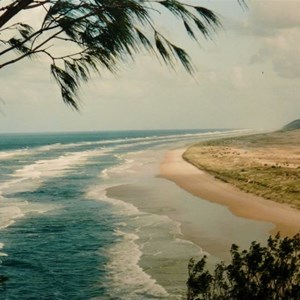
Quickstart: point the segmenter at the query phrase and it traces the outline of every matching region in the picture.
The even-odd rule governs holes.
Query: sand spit
[[[253,220],[269,222],[275,225],[272,234],[280,231],[282,235],[286,235],[290,236],[296,234],[300,229],[300,210],[294,209],[285,204],[278,203],[250,193],[243,191],[232,185],[217,179],[212,175],[196,167],[185,161],[182,157],[186,149],[179,149],[168,151],[160,167],[161,176],[174,182],[179,186],[194,195],[202,198],[228,207],[231,212],[238,216]]]
[[[285,132],[284,131],[231,138],[221,139],[197,144],[190,147],[183,155],[186,160],[197,167],[208,172],[216,177],[216,178],[233,185],[244,191],[281,203],[286,203],[290,206],[300,209],[300,130],[294,130]]]

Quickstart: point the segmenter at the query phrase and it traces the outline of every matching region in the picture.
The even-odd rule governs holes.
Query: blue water
[[[174,299],[185,291],[179,291],[177,295],[171,295],[167,288],[163,286],[163,281],[150,276],[146,269],[140,266],[139,261],[146,256],[143,249],[153,249],[147,255],[153,258],[158,250],[153,242],[161,238],[160,243],[165,243],[174,236],[169,234],[178,225],[167,218],[139,211],[135,206],[116,199],[108,199],[105,192],[109,187],[135,181],[142,176],[141,168],[154,163],[155,157],[152,153],[201,139],[207,139],[227,132],[212,132],[208,130],[179,130],[175,131],[137,131],[47,134],[0,134],[0,274],[8,276],[9,280],[0,287],[0,299],[160,299],[165,298]],[[167,262],[171,265],[175,262],[170,258]],[[157,237],[149,240],[149,235]]]

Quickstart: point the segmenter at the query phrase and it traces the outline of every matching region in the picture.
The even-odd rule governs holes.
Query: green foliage
[[[78,110],[78,91],[81,82],[89,79],[91,70],[99,73],[103,68],[115,73],[119,63],[134,58],[136,53],[145,50],[163,59],[166,64],[172,67],[177,61],[181,63],[188,73],[193,73],[193,68],[190,58],[185,50],[172,43],[167,37],[160,32],[152,17],[156,13],[165,13],[169,11],[171,15],[180,20],[188,35],[194,40],[198,40],[197,31],[206,38],[211,37],[211,32],[217,29],[221,24],[216,14],[203,6],[185,3],[180,0],[69,0],[7,0],[5,6],[0,7],[0,56],[3,60],[0,64],[0,69],[25,58],[40,55],[48,56],[51,73],[60,87],[63,100],[74,108]],[[20,22],[7,26],[7,23],[11,24],[16,16],[34,9],[45,12],[39,28],[34,28],[24,22]],[[58,51],[55,45],[59,45],[65,51]],[[16,56],[11,59],[11,51],[16,51]]]
[[[258,242],[252,242],[249,250],[239,251],[238,246],[232,245],[231,252],[232,262],[227,265],[222,262],[217,265],[213,274],[205,269],[206,257],[202,258],[198,263],[191,259],[189,266],[189,277],[187,282],[188,292],[188,300],[252,300],[300,300],[300,235],[298,234],[291,238],[288,237],[281,239],[278,233],[275,237],[270,236],[266,247],[261,246]]]
[[[296,119],[298,120],[295,120],[286,125],[281,129],[284,131],[295,130],[300,129],[300,119]]]

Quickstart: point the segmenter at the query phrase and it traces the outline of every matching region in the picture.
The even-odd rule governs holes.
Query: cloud
[[[268,0],[254,1],[250,1],[251,16],[253,28],[263,31],[267,29],[271,30],[286,29],[300,27],[300,0],[284,0],[286,1],[278,0]]]
[[[233,67],[231,75],[231,81],[234,88],[238,90],[242,90],[248,88],[249,86],[249,81],[248,83],[244,76],[242,67],[238,66],[234,66],[236,67]]]
[[[300,77],[300,58],[299,54],[300,48],[300,1],[251,1],[251,13],[249,18],[244,27],[244,29],[248,29],[248,32],[261,39],[261,46],[257,52],[252,57],[250,61],[251,64],[257,64],[270,62],[274,70],[278,76],[285,78],[295,79]]]

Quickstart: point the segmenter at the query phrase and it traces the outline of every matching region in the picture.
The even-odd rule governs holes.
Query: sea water
[[[159,177],[159,164],[168,148],[185,146],[191,142],[223,136],[241,134],[241,131],[179,130],[171,131],[132,131],[110,132],[38,134],[0,134],[0,274],[7,276],[9,280],[0,286],[0,299],[162,299],[185,299],[185,282],[187,278],[187,263],[190,257],[200,257],[204,251],[200,244],[196,244],[183,235],[181,228],[181,218],[172,218],[172,209],[180,210],[180,206],[175,199],[182,191],[178,192],[171,183]],[[172,190],[174,194],[165,192]]]

